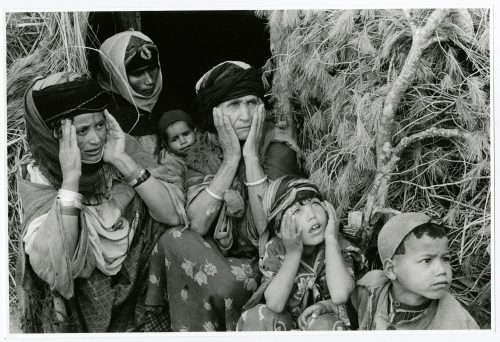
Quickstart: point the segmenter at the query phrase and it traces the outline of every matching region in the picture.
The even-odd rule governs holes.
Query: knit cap
[[[383,262],[388,259],[392,259],[393,255],[400,244],[411,231],[417,227],[430,221],[432,219],[423,213],[409,212],[399,214],[393,217],[386,222],[382,228],[378,236],[378,250],[381,261]]]

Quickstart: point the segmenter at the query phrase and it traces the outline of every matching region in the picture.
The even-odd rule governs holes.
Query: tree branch
[[[377,164],[379,167],[389,160],[392,140],[392,131],[396,110],[403,96],[413,79],[421,57],[429,41],[439,25],[442,21],[449,13],[451,9],[436,9],[429,17],[425,25],[416,29],[413,39],[411,48],[400,73],[398,77],[393,84],[384,101],[384,106],[380,120],[379,129],[377,136],[376,148],[377,152]]]

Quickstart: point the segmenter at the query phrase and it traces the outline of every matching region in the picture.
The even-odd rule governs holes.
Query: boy
[[[353,305],[358,312],[359,330],[460,329],[479,329],[478,325],[470,315],[448,291],[452,279],[447,235],[443,227],[432,222],[428,216],[422,213],[403,213],[391,218],[383,227],[378,237],[378,250],[384,269],[371,271],[358,281],[352,299]],[[303,314],[302,320],[313,314],[317,315],[334,310],[330,303],[323,302]]]
[[[177,156],[183,159],[186,157],[189,150],[194,143],[196,138],[193,128],[193,124],[190,115],[182,110],[178,109],[162,113],[157,125],[159,136],[163,146],[159,155],[159,164],[165,164],[167,160],[173,156]]]
[[[324,299],[329,299],[336,304],[346,303],[354,287],[352,261],[349,251],[357,251],[351,246],[347,248],[347,242],[340,238],[338,232],[338,221],[335,210],[329,202],[323,201],[318,188],[310,181],[292,176],[284,176],[270,183],[263,200],[263,208],[268,222],[267,229],[270,234],[270,240],[261,241],[261,258],[259,264],[263,276],[261,285],[243,309],[252,308],[242,313],[236,330],[289,330],[297,328],[297,318],[306,307]],[[324,314],[312,324],[299,327],[310,330],[319,330],[344,329],[349,322],[345,310],[336,316]]]

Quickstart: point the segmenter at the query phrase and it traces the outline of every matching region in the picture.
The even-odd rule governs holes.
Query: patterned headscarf
[[[278,231],[283,213],[292,205],[297,201],[303,198],[307,198],[314,197],[322,200],[322,196],[316,185],[309,180],[295,176],[284,176],[271,182],[263,197],[263,210],[268,223],[266,230],[274,232]]]
[[[126,31],[117,34],[105,40],[100,49],[100,60],[103,73],[98,75],[99,84],[105,89],[119,94],[130,103],[150,113],[155,106],[162,89],[162,76],[160,69],[153,93],[149,96],[145,96],[137,93],[133,90],[128,81],[127,71],[143,67],[147,64],[155,63],[160,67],[156,45],[152,42],[150,38],[138,31]]]
[[[195,100],[198,112],[202,115],[202,123],[200,126],[205,130],[214,133],[216,132],[213,120],[212,109],[224,102],[241,97],[250,95],[254,95],[262,99],[264,95],[264,89],[260,72],[246,63],[237,61],[227,61],[217,65],[211,69],[200,78],[196,85],[196,96]]]

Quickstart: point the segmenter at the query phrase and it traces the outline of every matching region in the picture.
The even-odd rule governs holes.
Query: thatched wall
[[[268,19],[273,57],[266,67],[274,72],[272,92],[277,120],[287,121],[295,126],[301,146],[306,153],[305,167],[339,210],[344,223],[348,212],[356,210],[364,213],[362,228],[364,241],[369,242],[378,219],[393,211],[423,211],[443,221],[450,230],[454,275],[452,290],[483,327],[490,327],[490,149],[489,124],[490,102],[489,13],[486,9],[437,12],[429,10],[332,10],[328,11],[272,11],[259,13]],[[88,71],[84,48],[87,31],[87,13],[23,13],[7,14],[7,58],[9,229],[9,254],[11,301],[15,301],[13,270],[20,231],[21,211],[15,184],[16,167],[27,151],[22,112],[22,99],[24,91],[33,78],[62,70]],[[369,267],[377,267],[375,260]]]
[[[272,11],[259,13],[268,19],[274,57],[267,67],[274,72],[272,93],[275,103],[277,117],[296,125],[300,144],[306,155],[306,169],[340,211],[344,220],[349,212],[357,210],[363,213],[361,242],[369,252],[378,228],[386,215],[395,211],[422,211],[441,221],[448,227],[453,261],[454,280],[451,290],[485,328],[490,324],[490,128],[490,104],[489,11],[484,9],[440,10],[369,10],[293,11]],[[377,257],[373,254],[371,267],[376,267]]]

